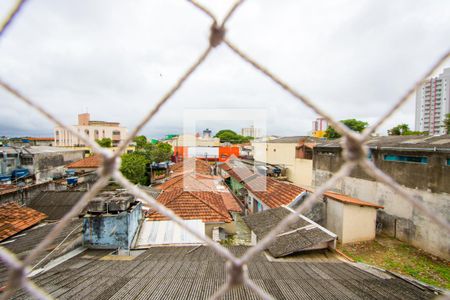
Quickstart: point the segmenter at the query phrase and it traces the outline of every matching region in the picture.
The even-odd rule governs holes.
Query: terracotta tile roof
[[[224,191],[226,192],[220,192],[220,194],[222,197],[224,203],[228,211],[235,212],[242,212],[242,208],[241,207],[238,203],[237,201],[239,201],[228,191]]]
[[[22,231],[26,229],[39,222],[47,217],[46,215],[40,212],[30,208],[23,206],[21,206],[14,202],[5,203],[0,206],[0,241],[1,241]]]
[[[190,192],[179,189],[175,189],[162,192],[157,199],[157,200],[176,213],[180,218],[188,220],[199,219],[206,223],[215,222],[231,222],[232,220],[226,208],[222,198],[218,193],[212,192]],[[147,219],[154,221],[169,220],[165,216],[153,210],[147,214]]]
[[[73,162],[67,165],[66,167],[69,168],[96,168],[100,167],[103,161],[103,157],[102,159],[101,155],[92,155],[94,156],[87,157],[78,161]]]
[[[212,176],[197,174],[191,172],[189,173],[177,173],[170,178],[170,179],[159,185],[155,187],[162,190],[170,190],[175,188],[179,188],[189,190],[212,190],[212,191],[216,190],[214,180],[218,180],[218,178]]]
[[[192,171],[194,170],[194,159],[191,158],[181,162],[176,163],[170,167],[170,170],[174,172],[175,173],[181,173],[185,172]],[[211,173],[211,165],[206,161],[198,159],[195,159],[195,168],[195,172],[199,174],[210,175]],[[185,164],[189,167],[189,170],[184,170]]]
[[[295,185],[289,183],[276,180],[270,177],[258,176],[244,183],[245,187],[251,192],[265,204],[271,208],[276,208],[282,205],[287,205],[293,201],[298,195],[305,191],[305,190]]]
[[[323,194],[325,195],[325,196],[334,200],[347,204],[349,204],[361,206],[365,206],[384,209],[383,208],[385,207],[376,204],[360,200],[361,199],[354,198],[341,194],[329,191]]]

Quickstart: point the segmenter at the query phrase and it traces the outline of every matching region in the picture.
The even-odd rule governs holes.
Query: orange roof
[[[154,187],[162,190],[170,190],[176,188],[180,188],[188,190],[209,190],[213,191],[216,190],[215,184],[213,180],[217,179],[212,176],[197,174],[192,172],[188,173],[177,173],[168,180],[161,184]]]
[[[220,194],[226,207],[228,211],[237,212],[242,212],[242,208],[241,207],[238,203],[237,201],[239,201],[228,191],[223,191],[225,192],[220,192]]]
[[[96,155],[90,156],[80,160],[71,163],[66,166],[68,168],[96,168],[100,167],[103,161],[103,159],[101,155]]]
[[[203,192],[190,192],[179,189],[174,189],[172,190],[163,192],[158,196],[157,200],[175,213],[183,219],[188,220],[199,219],[206,223],[219,222],[231,222],[232,220],[225,205],[221,196],[217,193],[209,191]],[[147,214],[147,219],[154,221],[168,220],[168,218],[156,211],[152,210]]]
[[[176,163],[170,167],[170,170],[174,172],[175,173],[181,173],[186,171],[190,171],[194,170],[194,159],[192,158],[191,158],[184,161]],[[195,159],[195,172],[200,174],[209,175],[211,174],[211,166],[207,161],[198,159]],[[185,164],[189,169],[190,170],[184,170]]]
[[[257,197],[265,204],[271,208],[275,208],[279,207],[283,205],[287,205],[293,201],[298,195],[305,191],[305,190],[295,185],[285,182],[279,181],[270,177],[256,176],[255,178],[251,179],[244,183],[245,187]]]
[[[365,206],[384,209],[384,207],[379,205],[374,204],[369,202],[363,201],[359,199],[350,197],[345,195],[329,191],[325,193],[324,192],[324,196],[343,203],[361,206]]]
[[[33,209],[23,206],[21,206],[14,202],[4,203],[5,204],[0,205],[0,241],[1,241],[22,231],[30,227],[39,222],[47,217],[47,215]]]

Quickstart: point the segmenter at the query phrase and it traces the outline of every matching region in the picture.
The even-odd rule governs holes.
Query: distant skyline
[[[159,1],[138,0],[131,2],[114,0],[82,1],[69,0],[61,1],[41,0],[27,2],[19,16],[0,40],[0,76],[49,110],[68,125],[76,124],[77,114],[88,110],[94,119],[119,122],[131,130],[145,114],[195,60],[208,43],[209,19],[186,1],[171,0]],[[232,18],[227,28],[228,37],[245,52],[313,100],[337,120],[356,118],[373,124],[449,48],[448,39],[442,38],[450,36],[450,2],[445,0],[429,1],[425,0],[373,1],[350,0],[317,2],[288,0],[281,2],[263,0],[245,2]],[[247,108],[267,110],[267,134],[288,136],[308,134],[311,130],[311,123],[318,116],[233,54],[225,46],[219,46],[140,134],[152,137],[161,137],[169,133],[182,133],[182,110],[196,108]],[[0,88],[0,136],[48,136],[53,134],[53,124]],[[400,123],[407,123],[414,129],[415,102],[413,98],[379,130],[386,135],[386,130]],[[212,0],[202,2],[221,18],[234,1]],[[224,128],[221,124],[204,125],[216,131],[227,127],[240,133],[240,128],[252,125],[242,120]],[[0,18],[4,17],[15,0],[0,1]]]

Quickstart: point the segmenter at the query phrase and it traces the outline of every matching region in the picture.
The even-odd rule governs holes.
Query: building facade
[[[244,136],[249,136],[255,138],[259,138],[262,136],[262,132],[260,128],[255,128],[253,125],[247,128],[242,128],[241,131],[241,135]]]
[[[372,138],[367,144],[370,150],[369,159],[381,170],[391,177],[406,190],[415,195],[425,206],[438,215],[449,220],[450,212],[450,187],[448,183],[450,176],[450,135],[441,136],[393,136]],[[348,176],[339,181],[334,187],[334,191],[385,207],[377,212],[377,221],[383,233],[409,243],[430,253],[446,259],[450,259],[450,236],[445,228],[437,224],[409,202],[398,195],[385,185],[376,181],[358,167]],[[342,151],[339,140],[334,140],[329,142],[318,145],[314,148],[313,165],[313,183],[317,187],[321,186],[335,174],[343,164]]]
[[[324,118],[320,118],[322,117],[318,118],[314,121],[312,123],[312,136],[320,138],[324,137],[326,129],[328,128],[328,121]]]
[[[446,134],[443,124],[446,114],[450,113],[450,68],[446,68],[439,76],[432,78],[423,83],[420,88],[416,92],[416,107],[415,130],[428,132],[432,135]]]
[[[94,140],[106,138],[110,138],[112,141],[112,146],[117,146],[121,141],[126,140],[128,129],[119,125],[121,124],[117,122],[95,121],[90,119],[90,114],[88,113],[78,114],[78,125],[71,126],[71,128],[81,134],[83,133],[87,135],[90,139]],[[81,140],[63,127],[56,126],[54,129],[55,146],[72,147],[82,147],[86,145]]]

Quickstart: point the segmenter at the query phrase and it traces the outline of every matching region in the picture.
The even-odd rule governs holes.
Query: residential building
[[[446,114],[450,113],[450,68],[446,68],[439,76],[431,78],[423,83],[416,91],[416,107],[415,126],[415,130],[427,132],[432,135],[446,134],[443,124]]]
[[[78,114],[78,125],[69,126],[71,127],[71,129],[79,133],[83,133],[88,136],[91,140],[95,140],[105,138],[111,138],[113,146],[116,146],[122,141],[126,140],[128,129],[121,126],[119,122],[111,122],[90,120],[90,114],[88,113]],[[55,146],[72,147],[85,147],[84,143],[79,138],[75,136],[69,131],[62,127],[56,126],[54,129]]]
[[[5,143],[6,145],[19,147],[26,146],[53,146],[54,144],[54,137],[20,137],[18,138],[11,138],[7,139],[7,143]]]
[[[6,178],[12,176],[14,171],[20,169],[26,169],[30,175],[33,175],[37,183],[61,177],[65,171],[64,166],[72,162],[84,158],[84,150],[75,150],[58,147],[40,146],[16,147],[5,146],[0,148],[0,174]]]
[[[321,142],[321,139],[307,136],[289,136],[270,140],[265,142],[255,143],[254,154],[254,159],[255,161],[279,167],[284,170],[284,174],[288,180],[297,185],[305,187],[312,187],[312,149],[316,144]]]
[[[450,215],[450,134],[440,136],[397,136],[377,137],[370,139],[367,143],[369,150],[369,159],[382,171],[391,177],[406,190],[415,195],[428,208],[436,214],[445,219]],[[376,181],[359,167],[348,176],[339,181],[334,188],[335,191],[384,207],[384,210],[377,210],[377,221],[384,233],[411,244],[432,254],[446,259],[450,259],[450,236],[446,229],[437,224],[420,210],[391,190],[387,186]],[[343,163],[340,139],[323,143],[314,147],[313,164],[314,186],[322,186],[333,174],[337,172]]]
[[[319,117],[321,118],[318,118],[312,122],[312,136],[315,137],[320,138],[324,137],[326,130],[328,127],[328,122],[325,118]]]
[[[101,155],[95,154],[94,155],[80,159],[82,160],[75,161],[67,165],[66,166],[67,169],[72,169],[76,171],[78,173],[82,173],[95,171],[102,165],[103,161],[103,159]]]
[[[254,138],[258,138],[262,137],[262,132],[261,128],[255,128],[252,124],[250,127],[244,128],[241,129],[241,135],[244,136],[249,136]]]

